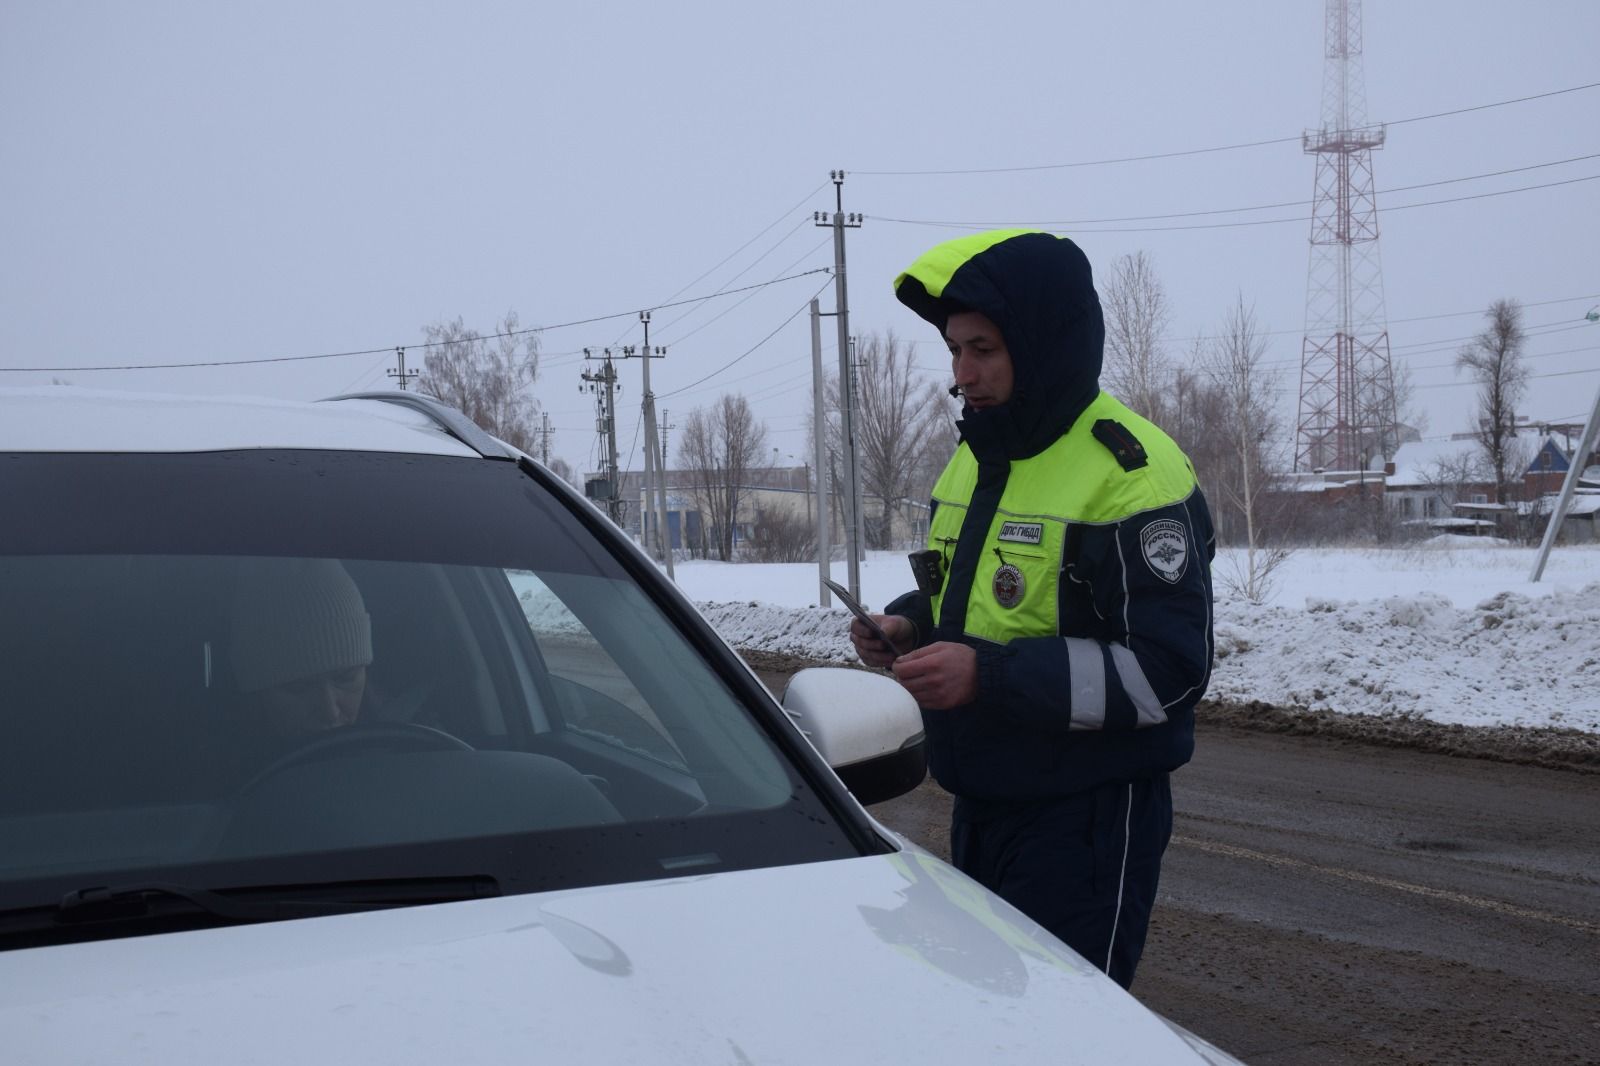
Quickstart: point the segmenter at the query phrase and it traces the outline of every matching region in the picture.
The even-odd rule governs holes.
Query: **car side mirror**
[[[919,786],[926,774],[926,745],[920,711],[911,696],[897,682],[883,675],[847,668],[809,668],[792,675],[781,701],[786,712],[861,804],[872,805],[904,794]]]

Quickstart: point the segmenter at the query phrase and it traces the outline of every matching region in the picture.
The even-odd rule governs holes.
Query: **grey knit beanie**
[[[370,664],[372,656],[370,619],[356,585],[338,561],[329,559],[263,559],[253,561],[242,574],[234,596],[230,645],[233,672],[241,692],[255,692],[322,673]]]

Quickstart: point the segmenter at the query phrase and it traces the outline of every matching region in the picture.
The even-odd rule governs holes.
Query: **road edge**
[[[1469,726],[1438,723],[1419,718],[1394,715],[1342,714],[1324,709],[1286,708],[1255,701],[1244,703],[1203,700],[1196,711],[1198,731],[1218,729],[1319,737],[1332,741],[1396,748],[1588,774],[1600,774],[1600,734],[1574,730],[1512,726]],[[813,659],[761,649],[737,649],[742,658],[757,672],[785,673],[808,667],[838,667],[867,670],[861,664]]]

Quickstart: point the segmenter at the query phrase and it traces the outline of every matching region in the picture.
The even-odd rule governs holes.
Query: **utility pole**
[[[825,382],[822,366],[821,341],[821,314],[819,301],[814,298],[810,302],[812,360],[814,387],[813,407],[814,431],[813,464],[817,474],[817,489],[818,497],[816,510],[819,595],[819,607],[829,607],[832,601],[826,581],[831,578],[831,520],[824,455],[826,431],[825,412]]]
[[[836,189],[836,209],[830,217],[824,212],[814,213],[814,224],[832,226],[834,233],[836,309],[838,333],[841,431],[846,481],[845,535],[847,547],[848,575],[847,585],[853,596],[860,597],[860,578],[859,571],[861,544],[859,487],[854,420],[855,401],[850,363],[845,243],[845,229],[861,227],[862,215],[855,213],[847,215],[842,210],[842,184],[846,174],[843,170],[832,170],[829,175]]]
[[[399,390],[407,391],[409,380],[419,376],[419,372],[412,371],[408,372],[406,368],[405,347],[395,347],[398,369],[390,368],[386,372],[389,377],[397,379]]]
[[[597,414],[596,429],[601,438],[605,456],[604,469],[600,478],[587,480],[585,487],[586,494],[590,499],[602,502],[614,523],[623,527],[622,504],[620,493],[615,424],[615,410],[614,393],[620,390],[610,348],[602,349],[602,368],[594,373],[586,369],[580,374],[585,384],[579,386],[580,392],[587,390],[596,394]],[[591,349],[584,348],[585,360],[595,359]]]
[[[654,358],[663,358],[666,352],[664,347],[651,348],[649,341],[650,310],[644,310],[638,314],[644,329],[644,343],[640,349],[623,348],[624,357],[639,356],[643,365],[643,416],[645,424],[645,485],[644,508],[655,513],[655,530],[660,556],[664,561],[669,579],[675,579],[672,553],[667,518],[664,469],[659,481],[655,475],[658,466],[659,452],[653,393],[650,384],[650,361]],[[651,552],[650,539],[647,535],[645,545],[647,552]],[[647,524],[641,520],[642,533]]]
[[[663,499],[665,499],[667,491],[667,473],[669,469],[668,456],[668,437],[671,429],[675,428],[669,419],[670,412],[664,408],[661,413],[660,439],[660,476]],[[680,510],[680,539],[684,546],[688,548],[688,532],[686,520]],[[670,525],[666,526],[665,541],[670,549]]]
[[[548,412],[541,412],[541,464],[549,466],[549,451],[551,430]]]
[[[855,517],[855,532],[858,558],[865,559],[865,518],[864,493],[860,471],[860,451],[852,434],[852,445],[847,456],[852,466],[848,474],[852,497],[852,512]],[[860,363],[857,358],[857,337],[851,336],[848,341],[852,430],[855,426],[860,394]]]

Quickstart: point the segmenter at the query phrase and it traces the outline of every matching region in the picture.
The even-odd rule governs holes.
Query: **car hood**
[[[619,1063],[1014,1062],[1177,1063],[1198,1061],[1188,1046],[1155,1015],[1009,906],[927,854],[909,851],[889,856],[0,953],[0,1022],[10,1062],[299,1063]]]

